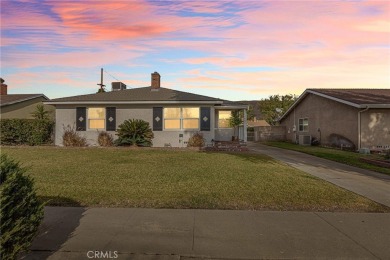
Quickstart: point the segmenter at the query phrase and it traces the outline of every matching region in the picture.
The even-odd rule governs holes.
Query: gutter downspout
[[[370,107],[368,106],[366,106],[366,108],[362,110],[358,111],[358,150],[362,149],[361,148],[361,113],[365,112],[365,111],[369,110]]]

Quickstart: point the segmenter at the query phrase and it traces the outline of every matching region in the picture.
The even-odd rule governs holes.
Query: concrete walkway
[[[284,162],[293,167],[320,178],[346,189],[361,195],[379,203],[390,207],[390,176],[372,171],[366,170],[336,162],[320,158],[299,152],[267,146],[257,143],[248,143],[248,147],[250,150],[262,153]]]
[[[46,207],[44,221],[39,234],[33,243],[32,250],[24,259],[96,259],[95,250],[100,258],[133,259],[153,260],[158,259],[264,259],[390,259],[389,241],[390,237],[390,214],[378,213],[327,213],[215,210],[132,209],[109,208]]]

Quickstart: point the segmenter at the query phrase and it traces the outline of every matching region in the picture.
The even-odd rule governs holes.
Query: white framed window
[[[177,108],[165,108],[163,109],[164,121],[164,129],[169,130],[192,129],[199,129],[199,120],[200,114],[199,107],[187,107],[179,108],[175,107]]]
[[[200,113],[199,108],[182,108],[182,128],[185,129],[198,129],[199,127],[199,123]]]
[[[231,111],[221,110],[219,110],[218,113],[218,128],[231,128],[229,121],[231,117]]]
[[[309,122],[308,118],[300,118],[298,121],[298,130],[301,132],[308,132]]]
[[[87,116],[88,120],[88,129],[105,129],[105,108],[99,107],[101,108],[88,108]]]
[[[164,125],[164,129],[180,129],[181,123],[181,108],[164,108],[163,111]]]

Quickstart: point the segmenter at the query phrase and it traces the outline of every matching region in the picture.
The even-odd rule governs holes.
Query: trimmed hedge
[[[3,145],[38,145],[52,142],[52,135],[54,127],[54,122],[50,120],[30,119],[0,119],[1,143]]]
[[[25,175],[25,169],[21,168],[19,164],[4,154],[1,154],[0,159],[0,202],[1,208],[0,212],[1,224],[1,233],[0,243],[1,259],[17,259],[18,254],[26,250],[30,247],[32,241],[36,234],[43,217],[43,205],[39,202],[35,192],[34,183],[31,177]]]

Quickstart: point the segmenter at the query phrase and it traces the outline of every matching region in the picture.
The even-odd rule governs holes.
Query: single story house
[[[8,85],[4,84],[4,80],[1,80],[1,93],[0,98],[1,118],[4,119],[16,118],[29,119],[33,119],[31,113],[35,111],[37,105],[45,101],[50,100],[43,94],[8,94]]]
[[[81,136],[85,137],[90,145],[96,145],[99,131],[107,131],[115,137],[115,131],[121,123],[128,119],[140,119],[148,121],[154,133],[153,146],[158,147],[170,146],[175,147],[183,147],[194,132],[201,132],[208,143],[214,140],[231,140],[235,130],[229,126],[228,121],[232,110],[242,110],[244,115],[244,122],[240,129],[239,138],[246,142],[247,137],[246,111],[248,106],[239,103],[201,95],[160,87],[161,77],[159,73],[155,72],[151,74],[151,87],[127,89],[124,84],[112,83],[112,91],[108,92],[60,98],[50,100],[44,103],[55,106],[56,114],[55,145],[62,145],[62,139],[64,127],[74,127]]]
[[[338,142],[345,145],[342,139],[346,139],[352,143],[355,149],[366,148],[381,148],[385,149],[390,147],[390,89],[306,89],[303,93],[279,120],[280,124],[286,127],[287,133],[287,139],[296,142],[309,144],[311,139],[316,138],[324,145],[333,145]]]

